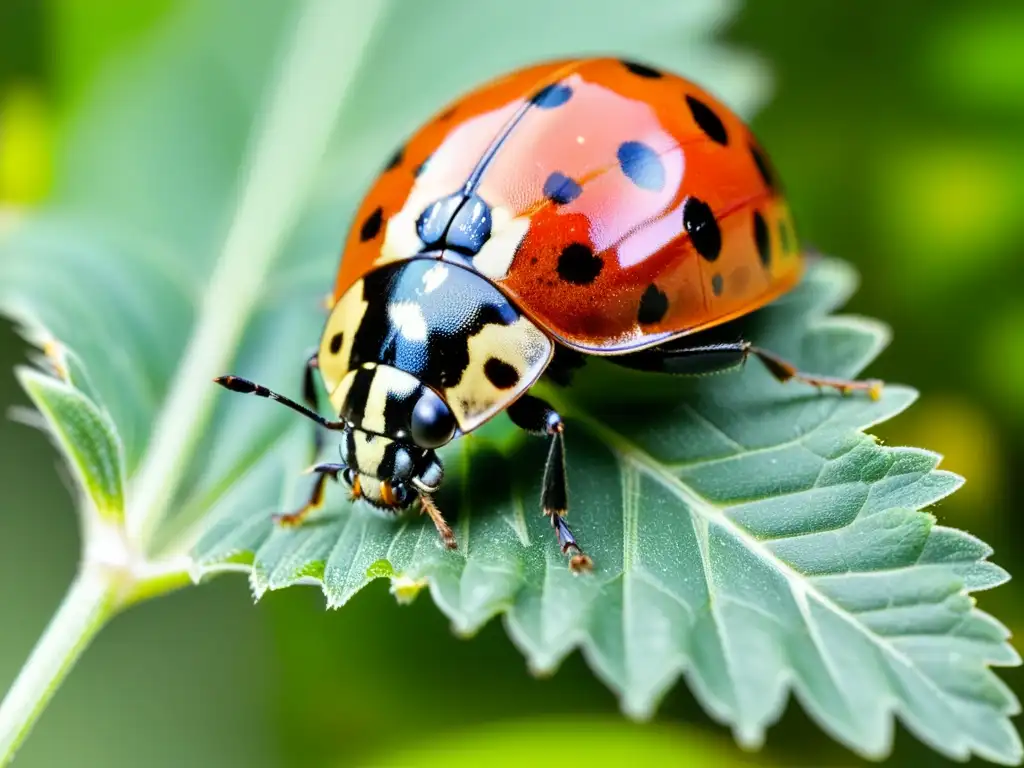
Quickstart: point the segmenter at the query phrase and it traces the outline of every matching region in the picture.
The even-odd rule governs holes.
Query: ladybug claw
[[[591,573],[593,569],[593,563],[590,557],[584,553],[581,552],[575,555],[570,559],[569,568],[575,574]]]
[[[563,517],[556,510],[548,513],[556,532],[561,550],[564,555],[569,555],[570,551],[576,552],[569,558],[569,570],[575,574],[590,573],[593,569],[593,563],[590,557],[581,549]]]
[[[272,519],[274,523],[282,527],[289,528],[297,527],[305,517],[308,511],[304,509],[297,512],[291,513],[280,513],[272,515]]]

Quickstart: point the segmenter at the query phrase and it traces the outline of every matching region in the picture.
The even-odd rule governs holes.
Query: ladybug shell
[[[722,103],[690,81],[634,63],[606,58],[551,62],[524,69],[486,84],[441,111],[397,151],[363,201],[348,239],[334,292],[336,302],[354,282],[379,265],[423,255],[457,262],[484,275],[536,324],[570,348],[594,354],[622,354],[714,326],[764,305],[796,284],[803,267],[789,212],[769,160],[746,125]]]

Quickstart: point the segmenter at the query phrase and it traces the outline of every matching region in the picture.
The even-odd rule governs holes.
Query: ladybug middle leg
[[[824,387],[829,387],[837,390],[843,394],[847,394],[852,391],[866,391],[871,399],[876,400],[881,396],[882,382],[874,379],[866,380],[851,380],[833,377],[816,375],[799,371],[794,365],[771,352],[752,345],[747,345],[747,353],[755,355],[765,366],[774,377],[782,383],[790,380],[799,381],[819,388]]]
[[[570,550],[575,551],[570,560],[570,569],[577,573],[592,570],[592,560],[584,553],[564,518],[568,507],[565,464],[564,423],[560,415],[544,401],[526,393],[507,408],[507,412],[513,423],[532,434],[550,437],[551,441],[544,474],[541,502],[543,513],[548,516],[555,531],[563,554],[569,554]]]

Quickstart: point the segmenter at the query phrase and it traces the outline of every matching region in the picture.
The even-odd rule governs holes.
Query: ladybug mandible
[[[333,290],[332,306],[318,351],[307,363],[304,392],[311,409],[237,376],[216,379],[230,390],[273,398],[341,435],[341,462],[316,465],[317,480],[310,501],[296,512],[275,517],[282,524],[296,524],[322,503],[327,477],[344,480],[355,496],[384,509],[403,510],[418,499],[448,548],[456,548],[455,536],[432,499],[444,476],[436,450],[504,410],[517,426],[551,440],[540,503],[575,571],[592,566],[564,519],[567,509],[563,420],[548,404],[527,392],[559,353],[600,355],[627,366],[673,373],[702,373],[736,367],[753,354],[779,379],[879,394],[879,382],[838,380],[800,373],[791,364],[745,341],[709,344],[705,331],[760,308],[798,283],[804,261],[773,166],[745,123],[713,96],[687,80],[632,61],[598,58],[539,64],[501,77],[448,106],[423,126],[392,157],[357,211]],[[315,412],[314,371],[319,371],[339,419],[327,420]]]

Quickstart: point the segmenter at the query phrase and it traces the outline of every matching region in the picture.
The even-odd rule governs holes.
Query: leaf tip
[[[657,708],[657,702],[653,700],[648,696],[625,696],[621,701],[620,705],[623,713],[631,720],[638,722],[649,722],[653,717]]]
[[[531,676],[540,679],[546,679],[552,677],[557,670],[558,660],[551,656],[546,654],[530,656],[527,661],[527,668]]]
[[[265,594],[268,588],[268,584],[266,579],[259,569],[254,567],[250,573],[249,582],[250,592],[254,603],[258,603]]]
[[[391,578],[390,592],[399,604],[407,605],[412,603],[423,589],[430,583],[426,577],[422,577],[415,579],[402,575],[397,575]]]
[[[745,723],[739,722],[732,729],[734,738],[738,746],[745,751],[750,752],[756,752],[763,748],[765,741],[765,727],[760,723]]]

